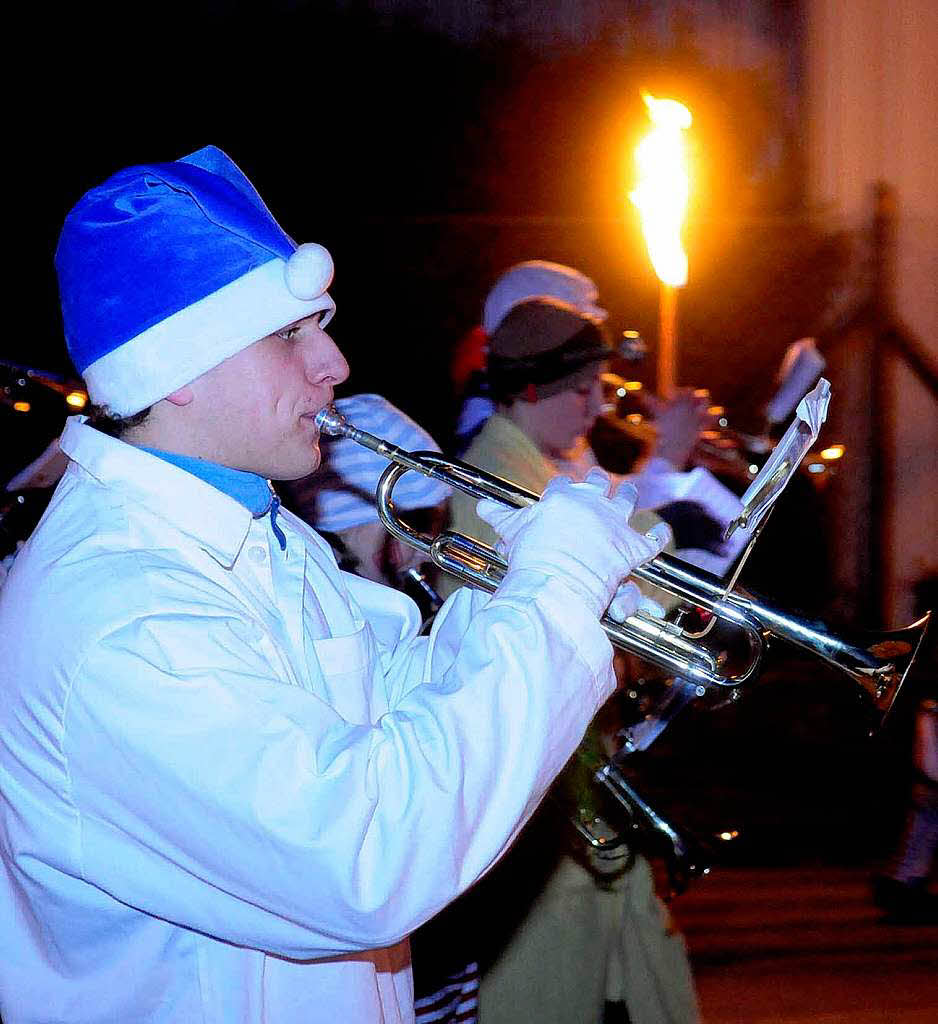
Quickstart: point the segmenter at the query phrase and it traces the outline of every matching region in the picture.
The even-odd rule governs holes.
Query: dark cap
[[[588,383],[595,375],[594,364],[615,355],[598,320],[561,301],[542,297],[520,303],[511,310],[491,336],[489,344],[488,369],[492,394],[499,399],[510,398],[532,390],[537,398],[543,399]]]

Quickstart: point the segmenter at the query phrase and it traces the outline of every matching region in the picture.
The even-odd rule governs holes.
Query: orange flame
[[[688,271],[687,255],[682,245],[681,234],[687,207],[690,187],[687,149],[684,134],[693,121],[689,110],[675,100],[658,98],[643,92],[643,98],[654,128],[639,143],[634,154],[639,178],[629,198],[639,211],[643,232],[652,266],[663,284],[678,288],[686,284]]]

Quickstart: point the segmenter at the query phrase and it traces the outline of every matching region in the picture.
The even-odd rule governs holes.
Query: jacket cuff
[[[585,605],[582,597],[557,577],[551,577],[532,569],[509,570],[493,596],[498,600],[515,604],[527,612],[533,602],[549,621],[549,629],[563,634],[589,669],[598,701],[604,702],[615,690],[616,682],[612,659],[613,648],[595,613]]]

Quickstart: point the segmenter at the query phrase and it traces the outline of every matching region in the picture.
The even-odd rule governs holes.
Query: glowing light
[[[622,332],[622,340],[619,346],[619,355],[627,360],[632,361],[643,358],[647,351],[647,347],[640,333],[634,330],[626,330]]]
[[[13,409],[18,412],[27,413],[31,410],[31,404],[26,401],[17,401],[13,403]]]
[[[642,381],[624,381],[623,387],[626,392],[636,392],[642,390],[643,386]]]
[[[638,413],[632,413],[627,416],[626,419],[630,424],[637,425],[642,423],[643,419],[642,415]]]
[[[820,474],[826,471],[826,466],[822,463],[817,462],[813,462],[807,465],[808,471],[813,474]]]
[[[731,841],[739,837],[739,830],[729,830],[718,833],[718,838],[724,841]]]
[[[718,405],[712,405],[708,407],[707,412],[710,416],[719,417],[724,416],[725,412],[725,407]]]
[[[681,287],[687,283],[688,263],[681,236],[690,190],[689,163],[684,133],[692,124],[692,116],[686,107],[674,100],[657,98],[643,92],[643,98],[654,128],[639,143],[634,152],[639,181],[629,197],[639,212],[649,257],[655,272],[663,284],[673,287]]]
[[[750,464],[748,467],[748,472],[750,476],[754,477],[758,474],[759,468],[756,464]]]
[[[66,403],[70,406],[79,409],[84,408],[87,403],[88,398],[85,392],[76,390],[68,393],[65,397]]]
[[[836,444],[822,450],[820,454],[822,459],[829,461],[834,461],[841,458],[845,453],[845,446],[842,444]]]

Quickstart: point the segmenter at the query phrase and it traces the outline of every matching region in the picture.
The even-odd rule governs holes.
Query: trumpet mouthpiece
[[[329,436],[342,436],[346,433],[347,420],[332,404],[321,409],[315,418],[316,425],[322,434]]]

